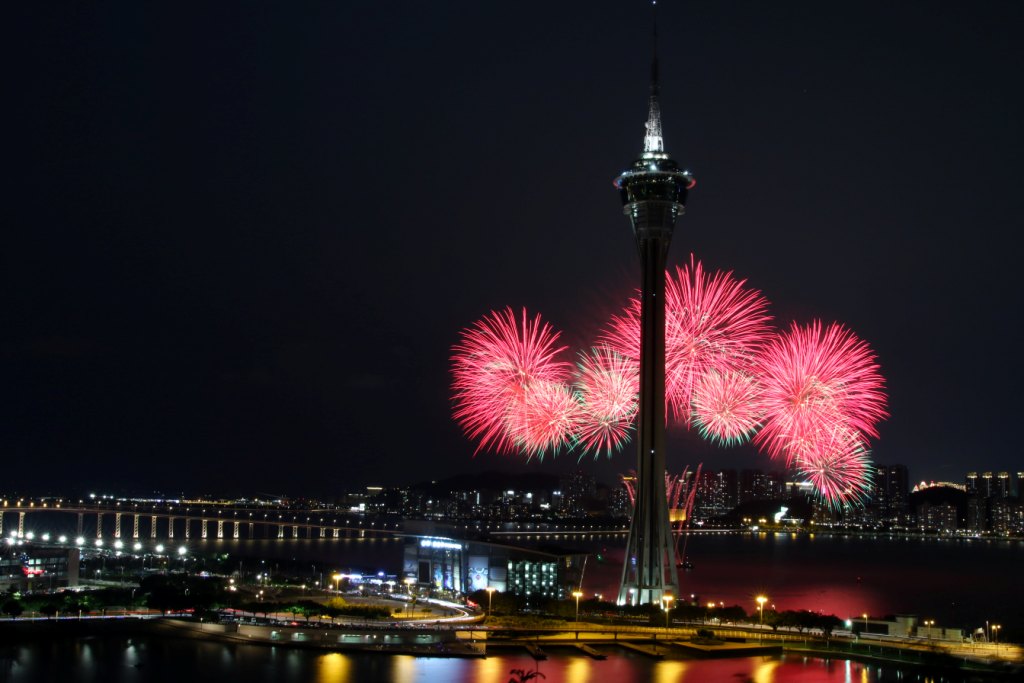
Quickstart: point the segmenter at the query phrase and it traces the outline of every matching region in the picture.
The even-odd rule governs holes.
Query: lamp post
[[[866,634],[868,627],[868,613],[863,613],[862,616],[864,620],[864,631]]]
[[[411,613],[412,602],[413,598],[412,593],[412,586],[417,580],[413,577],[406,577],[403,582],[407,585],[407,589],[409,594],[409,599],[407,613]]]
[[[710,623],[711,619],[710,616],[712,612],[711,612],[715,607],[715,602],[708,602],[707,605],[708,610],[706,614],[706,623]]]
[[[671,594],[666,594],[662,596],[663,607],[665,611],[666,617],[666,628],[670,627],[670,615],[671,604],[674,598]]]
[[[756,602],[758,603],[759,619],[759,640],[763,640],[763,609],[764,605],[768,600],[768,598],[764,596],[756,596]]]
[[[493,586],[489,586],[485,589],[488,595],[488,605],[487,616],[489,617],[491,613],[492,607],[492,600],[493,594],[496,589]]]
[[[579,601],[583,594],[581,591],[577,590],[572,592],[572,596],[576,599],[575,621],[578,625],[579,619]]]
[[[331,578],[335,581],[336,587],[336,591],[340,596],[340,580],[344,577],[339,573],[334,573]]]
[[[998,658],[998,632],[1002,627],[998,624],[992,624],[991,627],[993,638],[995,645],[995,649],[996,655]]]

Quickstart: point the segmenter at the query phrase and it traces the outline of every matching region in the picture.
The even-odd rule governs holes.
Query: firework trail
[[[793,325],[787,333],[782,333],[765,346],[759,363],[760,379],[763,386],[764,425],[753,440],[773,458],[785,457],[788,466],[796,456],[812,463],[830,453],[825,443],[830,441],[837,428],[877,438],[876,423],[887,416],[884,382],[869,346],[837,323],[824,328],[819,321],[806,326]]]
[[[577,422],[577,446],[585,452],[592,451],[597,456],[604,452],[609,456],[628,442],[633,420],[638,410],[639,370],[636,361],[618,354],[608,346],[600,346],[580,356],[576,381],[576,389],[582,417]]]
[[[819,498],[830,507],[836,509],[861,504],[869,496],[872,480],[872,469],[868,452],[858,432],[842,427],[837,427],[816,438],[814,451],[797,455],[795,461],[797,468],[813,485]]]
[[[674,475],[666,471],[664,474],[665,480],[667,504],[670,510],[679,509],[683,496],[687,494],[689,466],[686,466],[680,475]],[[621,476],[622,483],[627,492],[631,505],[635,505],[637,474],[635,470],[631,470],[626,474]],[[692,508],[693,500],[692,490],[684,503],[687,519]],[[698,475],[700,470],[698,465]]]
[[[725,374],[732,372],[749,372],[761,344],[768,338],[770,331],[766,299],[758,292],[744,287],[745,281],[735,279],[731,273],[706,274],[701,263],[691,255],[690,265],[676,268],[674,276],[670,273],[666,282],[666,400],[673,418],[690,427],[693,416],[691,406],[695,384],[712,370]],[[613,317],[604,339],[617,353],[639,361],[641,329],[641,303],[635,297],[622,315]]]
[[[559,335],[537,315],[530,319],[524,307],[520,322],[510,307],[503,311],[493,311],[462,332],[460,341],[453,347],[452,361],[454,417],[468,437],[479,441],[476,452],[487,449],[506,454],[520,448],[537,455],[558,440],[553,425],[564,425],[569,421],[560,414],[561,392],[553,387],[568,384],[572,365],[557,359],[565,347],[555,345]]]
[[[761,386],[753,374],[736,371],[721,372],[712,368],[698,380],[694,387],[692,400],[693,420],[700,433],[707,439],[724,446],[746,443],[760,426],[764,418],[764,408],[761,396],[762,392]]]

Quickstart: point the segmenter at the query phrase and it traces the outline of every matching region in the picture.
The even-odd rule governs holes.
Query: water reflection
[[[319,683],[344,683],[349,680],[351,665],[351,659],[339,653],[332,653],[320,656],[317,661],[316,681]]]
[[[771,659],[766,659],[756,665],[751,678],[754,683],[773,683],[775,680],[775,673],[781,663],[781,660]]]
[[[663,661],[659,662],[655,665],[652,680],[658,683],[675,683],[683,680],[687,667],[686,663],[681,661]]]
[[[699,683],[719,681],[742,683],[886,683],[903,680],[926,681],[934,678],[913,669],[881,668],[841,659],[829,661],[808,657],[755,657],[703,660],[670,659],[656,662],[607,646],[608,659],[598,661],[564,651],[543,662],[535,662],[523,651],[510,650],[481,660],[421,658],[375,654],[350,654],[142,636],[129,639],[98,636],[84,640],[66,636],[23,644],[9,644],[0,651],[0,679],[13,682],[61,680],[70,683],[101,681],[187,680],[242,680],[253,683],[288,680],[342,683],[349,681],[392,681],[396,683],[439,681],[446,683],[507,683],[513,669],[538,670],[545,676],[537,683],[637,683],[655,680],[659,683]],[[963,676],[945,676],[942,683],[963,683]]]
[[[591,659],[584,657],[577,657],[569,662],[565,670],[565,683],[591,683],[592,668]]]

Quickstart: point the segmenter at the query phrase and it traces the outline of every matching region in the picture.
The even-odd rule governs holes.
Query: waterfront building
[[[490,588],[529,599],[536,598],[567,599],[578,586],[586,555],[553,549],[530,549],[495,543],[461,540],[449,537],[433,536],[407,536],[404,550],[403,576],[419,589],[442,594],[463,594]]]
[[[925,501],[918,508],[918,526],[920,530],[933,530],[945,533],[952,532],[958,529],[958,514],[956,506],[949,503],[933,503]]]
[[[877,465],[871,497],[871,505],[879,522],[890,524],[905,524],[908,518],[909,504],[909,479],[908,468],[904,465]]]
[[[0,556],[0,592],[12,589],[19,591],[27,591],[78,586],[80,551],[76,548],[44,548],[27,545],[9,545]]]

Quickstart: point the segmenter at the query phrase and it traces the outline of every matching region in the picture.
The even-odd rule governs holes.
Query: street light
[[[759,617],[760,627],[764,628],[763,627],[763,608],[764,604],[768,601],[768,598],[764,596],[757,596],[756,601],[758,604]]]
[[[496,589],[492,586],[489,586],[485,589],[488,595],[488,605],[487,616],[489,617],[491,613],[492,605],[492,598],[493,594]]]
[[[336,585],[336,592],[340,594],[340,580],[344,577],[339,573],[334,573],[331,578],[335,581]]]
[[[411,613],[412,601],[412,586],[417,580],[413,577],[405,577],[404,582],[407,586],[408,592],[410,597],[407,606],[407,613]]]
[[[998,632],[1001,628],[1001,626],[997,624],[992,624],[991,627],[996,654],[998,657]]]
[[[573,591],[572,595],[576,600],[575,622],[578,624],[579,620],[579,601],[583,594],[581,591],[577,590]]]
[[[673,595],[666,594],[661,597],[666,616],[666,628],[669,628],[670,624],[670,619],[669,615],[671,607],[671,604],[674,599]]]
[[[711,619],[710,618],[711,611],[715,608],[716,604],[712,601],[713,602],[708,602],[707,605],[708,611],[706,617],[706,622],[710,623]]]
[[[862,616],[864,620],[864,631],[866,634],[868,627],[868,613],[863,613]]]
[[[763,609],[764,605],[768,600],[768,598],[764,596],[756,596],[756,602],[758,603],[759,619],[759,640],[763,640]]]

